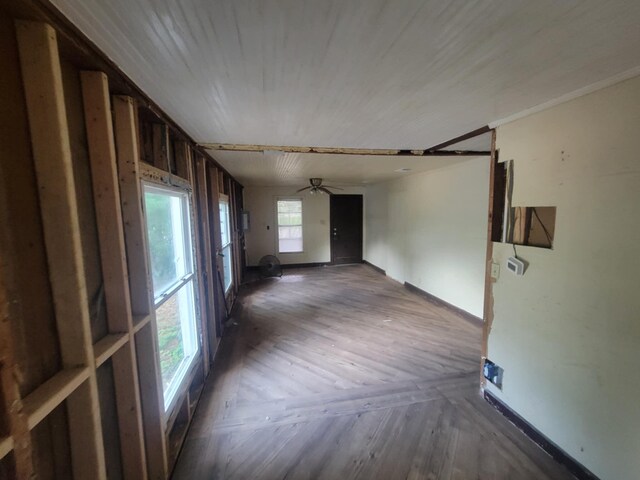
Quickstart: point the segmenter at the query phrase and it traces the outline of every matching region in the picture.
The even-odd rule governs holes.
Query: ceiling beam
[[[257,145],[224,144],[218,143],[200,143],[199,146],[208,150],[221,151],[264,152],[321,154],[358,155],[391,156],[413,156],[417,157],[438,156],[479,156],[490,155],[491,151],[461,150],[440,150],[428,149],[424,150],[416,149],[366,149],[334,147],[313,147],[291,146]]]
[[[432,147],[428,149],[429,151],[440,150],[450,146],[475,137],[482,135],[491,131],[491,128],[488,126],[484,126],[477,129],[467,133],[454,138],[450,140],[437,145]]]

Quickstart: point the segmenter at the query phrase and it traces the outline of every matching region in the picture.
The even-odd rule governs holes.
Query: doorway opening
[[[331,260],[332,264],[339,264],[362,263],[363,259],[363,196],[351,194],[332,194],[330,197],[330,225],[331,247]]]

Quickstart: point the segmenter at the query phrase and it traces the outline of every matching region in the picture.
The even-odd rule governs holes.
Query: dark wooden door
[[[362,195],[334,195],[332,194],[330,198],[330,225],[331,247],[331,260],[333,264],[362,263],[363,223],[363,199]]]

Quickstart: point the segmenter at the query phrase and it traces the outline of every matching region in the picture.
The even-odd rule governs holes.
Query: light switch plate
[[[491,269],[491,278],[495,280],[498,280],[500,273],[500,264],[498,263],[492,262]]]

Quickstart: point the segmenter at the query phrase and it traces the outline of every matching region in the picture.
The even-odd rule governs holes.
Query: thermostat
[[[520,276],[524,274],[524,269],[525,265],[523,261],[515,257],[509,257],[507,261],[507,269],[516,275]]]

